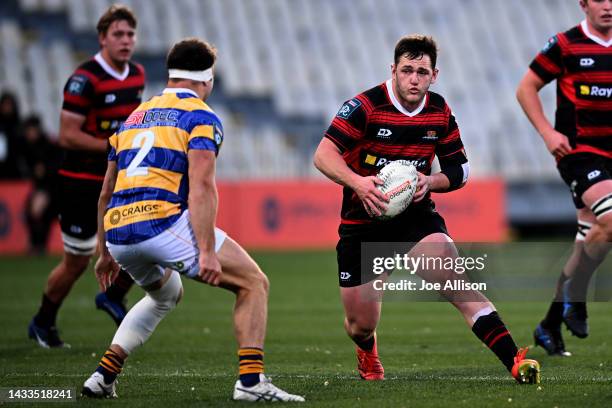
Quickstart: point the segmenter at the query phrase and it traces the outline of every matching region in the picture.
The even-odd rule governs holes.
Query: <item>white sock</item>
[[[180,277],[177,272],[173,272],[170,278],[166,282],[163,287],[157,290],[148,292],[147,295],[131,308],[118,328],[112,341],[112,344],[118,344],[128,355],[137,347],[145,343],[164,316],[174,308],[180,296],[182,285]]]

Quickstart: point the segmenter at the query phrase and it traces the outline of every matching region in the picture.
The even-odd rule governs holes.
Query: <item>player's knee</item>
[[[250,284],[249,289],[254,290],[259,292],[263,295],[267,296],[269,292],[269,281],[266,275],[257,267],[255,271],[251,274]]]
[[[260,293],[267,295],[269,291],[269,281],[267,277],[255,262],[249,262],[245,267],[245,272],[243,275],[242,289],[252,291],[262,292]]]
[[[179,274],[174,271],[163,286],[159,289],[148,292],[149,296],[155,301],[157,307],[161,309],[165,312],[172,310],[177,305],[181,298],[183,293],[183,289],[181,280]]]

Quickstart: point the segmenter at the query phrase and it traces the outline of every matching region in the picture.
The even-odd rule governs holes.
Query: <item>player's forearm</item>
[[[542,136],[553,129],[553,127],[549,120],[545,116],[541,100],[538,94],[539,90],[535,85],[523,80],[517,90],[516,96],[518,101],[529,120],[537,131]]]
[[[191,222],[200,252],[207,252],[214,251],[215,243],[214,232],[218,202],[218,194],[214,181],[204,183],[189,193],[189,209]]]
[[[447,192],[450,188],[450,182],[447,176],[440,172],[439,173],[435,173],[429,176],[429,190],[432,192]]]
[[[103,139],[98,139],[82,131],[70,130],[66,130],[64,131],[60,131],[59,140],[60,146],[66,149],[75,150],[84,150],[102,153],[106,152],[107,146],[107,141]]]
[[[355,179],[359,176],[349,168],[339,152],[332,151],[329,149],[322,148],[320,147],[315,154],[314,159],[314,163],[315,167],[331,180],[343,186],[351,188],[354,184]]]

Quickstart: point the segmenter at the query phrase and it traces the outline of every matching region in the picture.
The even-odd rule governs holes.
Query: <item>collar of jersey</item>
[[[594,35],[589,31],[587,22],[588,21],[584,20],[581,23],[581,27],[585,35],[593,41],[600,45],[604,46],[605,47],[610,47],[612,44],[612,39],[611,39],[607,42],[600,38]]]
[[[187,93],[192,95],[197,98],[198,96],[196,92],[190,89],[186,88],[165,88],[162,93],[164,94],[177,93]]]
[[[94,58],[98,63],[104,70],[106,72],[113,77],[118,80],[122,81],[128,77],[129,71],[129,64],[127,65],[122,73],[120,73],[115,70],[105,61],[100,52],[95,54]]]
[[[420,113],[424,107],[427,99],[427,94],[423,99],[420,105],[413,111],[409,111],[403,107],[396,97],[393,91],[392,86],[392,79],[388,79],[385,84],[387,92],[392,103],[395,107],[397,109],[406,116],[413,117]]]

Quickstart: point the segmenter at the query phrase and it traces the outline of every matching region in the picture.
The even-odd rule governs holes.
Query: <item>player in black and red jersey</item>
[[[586,301],[587,287],[592,274],[606,257],[612,237],[612,0],[581,0],[580,4],[587,18],[572,29],[552,37],[531,64],[517,91],[517,98],[527,116],[543,139],[548,149],[555,158],[560,175],[570,188],[577,211],[578,230],[573,251],[561,274],[554,299],[545,317],[535,330],[534,337],[537,344],[545,348],[549,354],[567,355],[561,332],[561,322],[565,322],[571,333],[581,338],[588,336]],[[554,128],[544,114],[538,93],[540,89],[553,80],[557,80],[557,108]]]
[[[374,274],[361,274],[361,244],[365,242],[393,242],[416,243],[411,253],[426,254],[431,257],[458,257],[457,251],[449,236],[443,219],[435,210],[430,192],[448,192],[462,187],[467,182],[469,166],[456,121],[443,97],[428,90],[439,74],[436,68],[437,46],[431,37],[415,35],[401,38],[395,48],[391,79],[360,94],[343,105],[329,127],[315,154],[315,166],[330,179],[344,186],[344,192],[337,250],[339,280],[345,313],[345,329],[357,346],[358,372],[364,380],[380,380],[384,378],[384,371],[377,352],[376,328],[380,318],[381,303],[368,283],[374,281]],[[539,382],[539,363],[525,359],[526,348],[519,350],[491,302],[479,291],[466,291],[461,299],[445,290],[441,294],[460,311],[473,331],[498,357],[519,382]],[[387,199],[375,186],[383,182],[375,176],[382,165],[396,159],[411,161],[417,168],[419,176],[416,194],[405,212],[390,220],[380,221],[374,218],[385,208]],[[437,269],[428,269],[421,274],[424,280],[438,282],[452,277]],[[435,155],[440,160],[441,172],[431,174],[431,165]]]
[[[97,204],[106,168],[107,140],[140,103],[145,81],[144,67],[130,62],[135,46],[137,21],[132,11],[124,6],[112,6],[101,17],[97,26],[100,51],[91,59],[80,65],[68,80],[64,90],[64,99],[60,119],[60,144],[64,149],[64,159],[59,171],[59,212],[64,248],[64,255],[60,263],[49,275],[40,308],[30,323],[29,336],[44,347],[64,347],[56,328],[56,317],[58,310],[74,283],[83,273],[96,249]],[[96,297],[96,305],[110,314],[118,324],[126,313],[122,300],[133,282],[127,273],[122,272],[111,288]]]
[[[517,97],[527,116],[542,138],[551,154],[555,157],[560,175],[570,188],[577,211],[578,227],[574,249],[561,274],[553,301],[545,317],[535,330],[534,337],[537,345],[543,346],[550,355],[571,355],[565,349],[560,324],[563,320],[571,333],[580,338],[588,337],[586,302],[587,287],[593,273],[605,258],[609,250],[608,243],[612,241],[612,0],[581,0],[580,5],[586,16],[584,21],[567,31],[553,36],[530,65],[517,90]],[[557,79],[557,109],[554,128],[544,114],[538,93],[545,85]]]

